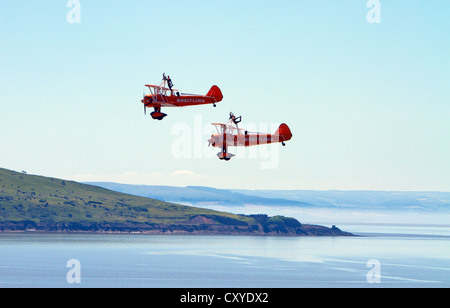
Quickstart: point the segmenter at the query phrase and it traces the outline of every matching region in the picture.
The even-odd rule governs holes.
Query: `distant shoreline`
[[[66,235],[79,235],[83,234],[88,235],[136,235],[159,236],[202,236],[206,237],[210,236],[239,237],[318,237],[365,237],[362,235],[357,235],[353,234],[349,235],[291,235],[275,234],[235,233],[209,233],[171,232],[173,233],[165,232],[119,232],[101,231],[97,232],[87,231],[72,231],[68,232],[64,231],[48,232],[50,231],[0,231],[0,235],[5,234],[27,234],[46,235],[44,234],[53,235],[59,234],[61,235],[65,234]]]
[[[115,234],[158,235],[171,236],[182,235],[205,236],[244,236],[267,237],[325,237],[358,236],[351,233],[343,231],[335,227],[329,228],[324,226],[314,225],[304,225],[295,229],[273,230],[264,232],[262,228],[252,229],[248,226],[210,225],[184,225],[148,226],[147,228],[131,227],[121,227],[110,225],[103,227],[97,224],[89,225],[85,225],[83,230],[69,225],[61,226],[47,226],[47,229],[42,225],[36,228],[32,228],[18,224],[6,226],[0,222],[0,234],[98,234]]]

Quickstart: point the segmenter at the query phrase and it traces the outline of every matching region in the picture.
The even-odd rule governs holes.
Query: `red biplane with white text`
[[[150,89],[150,94],[144,96],[141,101],[144,105],[144,114],[146,114],[146,108],[154,108],[154,110],[151,114],[151,117],[156,120],[161,120],[168,115],[161,112],[161,107],[182,107],[199,105],[212,104],[215,108],[217,103],[223,100],[223,96],[219,87],[214,84],[206,95],[201,95],[181,93],[177,90],[173,88],[173,83],[169,76],[166,77],[163,73],[163,81],[159,86],[155,85],[145,85]]]
[[[217,134],[213,134],[208,141],[210,146],[222,148],[221,150],[217,155],[219,159],[229,161],[235,155],[228,152],[228,147],[233,146],[245,146],[243,147],[274,143],[281,143],[285,147],[285,142],[290,140],[292,138],[292,134],[288,126],[284,123],[280,125],[277,131],[273,134],[263,134],[256,132],[248,132],[247,130],[239,128],[238,125],[242,120],[241,116],[237,117],[231,112],[229,120],[226,124],[218,123],[212,123],[212,125],[216,127]]]

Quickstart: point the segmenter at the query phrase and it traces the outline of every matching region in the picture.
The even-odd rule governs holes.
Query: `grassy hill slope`
[[[0,221],[20,221],[25,219],[34,221],[77,222],[83,221],[92,222],[123,222],[129,220],[138,222],[163,223],[174,223],[186,221],[197,214],[218,215],[243,221],[249,220],[241,216],[204,209],[189,207],[112,191],[95,186],[88,185],[52,178],[24,174],[0,168]]]

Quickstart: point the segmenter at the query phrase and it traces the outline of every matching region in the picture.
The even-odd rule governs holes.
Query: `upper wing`
[[[151,89],[156,90],[162,91],[167,92],[165,91],[170,91],[170,88],[165,87],[161,86],[147,84],[147,85],[144,86],[148,87],[151,91]],[[179,90],[172,88],[172,91],[175,92],[179,92]]]

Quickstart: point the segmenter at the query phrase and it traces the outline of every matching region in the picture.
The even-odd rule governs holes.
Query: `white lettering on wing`
[[[177,99],[177,102],[180,103],[203,103],[206,101],[203,99]]]

